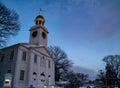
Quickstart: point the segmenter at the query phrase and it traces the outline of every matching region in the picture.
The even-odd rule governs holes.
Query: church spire
[[[42,17],[42,9],[40,8],[39,16],[40,14]]]

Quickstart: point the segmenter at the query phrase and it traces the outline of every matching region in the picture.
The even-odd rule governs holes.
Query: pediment
[[[21,44],[23,47],[29,50],[30,49],[34,50],[39,53],[48,57],[52,58],[53,59],[51,55],[50,54],[50,53],[46,47],[44,46],[38,46],[34,44]]]
[[[34,49],[40,53],[49,57],[51,57],[51,56],[48,50],[44,47],[34,47]]]

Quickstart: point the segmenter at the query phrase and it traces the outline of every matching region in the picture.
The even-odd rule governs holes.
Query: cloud
[[[89,74],[89,73],[93,73],[96,72],[92,69],[80,66],[73,66],[73,68],[71,68],[75,71],[73,72],[79,72]]]
[[[79,66],[74,66],[71,68],[74,72],[79,73],[88,74],[90,79],[94,79],[96,77],[96,73],[95,70],[94,70],[90,68]]]

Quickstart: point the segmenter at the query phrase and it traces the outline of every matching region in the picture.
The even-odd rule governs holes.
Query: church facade
[[[48,30],[44,27],[45,20],[43,16],[41,14],[37,16],[34,21],[35,22],[35,26],[31,27],[30,30],[30,36],[29,43],[21,43],[17,44],[1,49],[0,50],[0,88],[27,88],[31,86],[32,88],[32,86],[36,88],[43,88],[43,86],[54,86],[55,84],[55,80],[54,76],[55,71],[54,66],[54,61],[52,57],[47,49],[48,34]]]

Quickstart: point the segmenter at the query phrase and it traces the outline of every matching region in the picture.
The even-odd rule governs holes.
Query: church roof
[[[35,19],[41,18],[44,19],[44,17],[42,15],[38,15]]]
[[[4,49],[5,50],[9,48],[17,47],[21,46],[27,49],[31,49],[36,51],[37,52],[41,54],[43,54],[48,57],[48,56],[52,58],[54,60],[50,54],[50,53],[46,47],[44,46],[38,46],[37,44],[31,43],[20,43],[10,46],[0,49],[1,53]],[[41,52],[41,50],[43,51],[45,52]],[[47,55],[44,54],[47,53]]]

